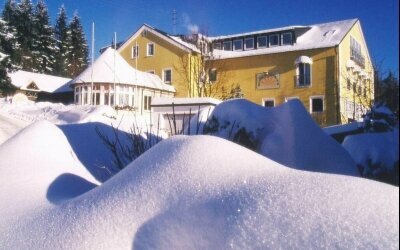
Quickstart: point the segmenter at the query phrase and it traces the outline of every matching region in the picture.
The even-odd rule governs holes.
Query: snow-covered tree
[[[54,31],[50,24],[50,20],[47,7],[43,0],[39,0],[36,6],[34,15],[33,32],[34,30],[33,50],[32,52],[36,71],[49,74],[53,73],[54,69],[55,59],[54,60],[56,50],[55,45]]]
[[[3,9],[2,15],[2,19],[0,19],[0,47],[2,52],[8,55],[7,66],[8,69],[14,68],[18,68],[20,60],[20,45],[17,40],[17,31],[15,26],[16,18],[16,12],[17,6],[14,0],[7,0]]]
[[[376,104],[372,107],[370,111],[368,111],[364,118],[364,128],[365,132],[384,132],[393,131],[397,124],[397,120],[395,115],[390,108],[388,108],[383,102]]]
[[[15,19],[15,22],[12,24],[15,25],[17,37],[17,40],[20,45],[20,64],[22,68],[26,70],[30,70],[34,69],[33,54],[32,55],[33,48],[34,32],[33,28],[34,20],[34,16],[33,5],[31,0],[23,0],[17,4]]]
[[[67,16],[65,8],[63,4],[60,9],[56,20],[55,29],[56,48],[55,61],[54,74],[61,76],[68,76],[67,69],[69,62],[69,53],[71,46],[71,40],[70,33],[67,20]]]
[[[70,77],[75,77],[80,73],[87,67],[88,63],[88,47],[87,43],[81,22],[77,12],[75,12],[69,27],[71,38],[71,49],[69,54],[69,58],[68,73]]]

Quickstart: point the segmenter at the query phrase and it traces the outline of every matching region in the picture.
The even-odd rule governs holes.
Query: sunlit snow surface
[[[0,183],[4,186],[0,191],[1,202],[0,209],[0,240],[2,248],[59,249],[152,249],[203,249],[294,248],[365,248],[398,249],[399,204],[398,188],[388,185],[356,177],[302,171],[285,167],[258,154],[223,139],[209,136],[180,136],[169,139],[155,146],[112,178],[99,186],[76,160],[60,130],[49,122],[40,122],[29,127],[0,147],[0,158],[8,157],[10,163],[1,167]],[[25,153],[16,153],[23,143],[26,147]],[[46,140],[38,140],[43,136],[48,136]],[[79,190],[86,192],[79,197]]]

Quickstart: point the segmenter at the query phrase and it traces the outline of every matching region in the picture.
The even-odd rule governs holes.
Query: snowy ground
[[[232,108],[237,111],[234,120],[239,121],[240,116],[255,122],[249,124],[241,123],[248,130],[261,135],[256,148],[260,154],[226,140],[213,136],[176,136],[158,144],[110,178],[103,166],[112,157],[93,130],[99,126],[106,131],[111,123],[119,120],[112,118],[111,110],[86,106],[63,106],[40,104],[15,107],[0,104],[0,112],[5,118],[18,117],[28,122],[36,121],[0,145],[0,219],[0,249],[7,249],[232,249],[290,249],[294,248],[399,249],[399,204],[398,187],[354,176],[353,169],[355,164],[347,152],[305,117],[296,102],[269,111],[244,103],[230,102],[214,110],[213,115],[226,119],[221,114],[233,115]],[[254,116],[264,118],[254,121]],[[221,131],[218,136],[225,137]]]
[[[0,112],[0,144],[1,144],[8,139],[14,135],[29,124],[29,122],[24,121],[7,116],[3,115]]]

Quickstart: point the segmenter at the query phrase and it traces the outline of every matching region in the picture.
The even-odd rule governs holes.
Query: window
[[[133,46],[132,47],[131,56],[132,60],[133,58],[137,58],[139,55],[139,46],[137,45]]]
[[[365,58],[362,54],[361,50],[361,46],[359,42],[351,36],[350,37],[350,58],[357,64],[361,67],[364,68],[365,66]]]
[[[310,86],[311,84],[311,64],[307,63],[298,63],[297,66],[297,77],[296,82],[297,86],[302,87]]]
[[[234,40],[233,45],[233,49],[234,51],[243,50],[243,40]]]
[[[275,35],[270,35],[269,38],[269,46],[278,46],[279,44],[279,35],[277,34],[273,34]]]
[[[150,96],[144,96],[143,110],[144,109],[146,111],[150,111],[151,107],[151,103],[152,97]]]
[[[263,103],[262,103],[264,107],[274,107],[275,105],[275,100],[272,98],[263,98]]]
[[[324,110],[324,97],[322,96],[313,96],[315,97],[310,97],[310,112],[312,113],[323,112]]]
[[[246,38],[245,41],[244,45],[244,49],[247,50],[254,49],[254,38]]]
[[[228,50],[228,51],[232,50],[232,42],[230,41],[227,41],[223,42],[223,50]]]
[[[209,72],[209,79],[211,82],[215,82],[217,79],[217,69],[213,68],[214,69],[210,69]]]
[[[147,46],[147,56],[153,56],[154,54],[154,44],[152,43],[148,43]]]
[[[171,84],[172,80],[172,70],[170,69],[164,69],[163,72],[163,79],[164,83]]]
[[[213,44],[213,49],[218,49],[219,51],[222,47],[221,48],[221,43],[220,42],[216,42],[214,43]]]
[[[266,48],[267,46],[267,36],[261,36],[257,37],[257,48]]]
[[[289,33],[283,33],[281,36],[281,44],[284,45],[291,45],[292,43],[292,33],[288,32]]]

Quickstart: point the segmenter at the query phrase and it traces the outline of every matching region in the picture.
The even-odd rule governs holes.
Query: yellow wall
[[[363,106],[363,110],[361,112],[365,113],[371,104],[374,97],[374,82],[373,84],[374,74],[373,65],[368,53],[368,49],[364,39],[361,26],[358,20],[342,41],[339,46],[339,55],[340,59],[339,64],[340,72],[339,76],[340,80],[340,89],[341,111],[341,123],[347,123],[350,117],[346,114],[345,109],[345,101],[350,101]],[[350,59],[350,37],[353,37],[361,46],[361,52],[365,59],[365,68],[361,69],[370,76],[370,80],[363,80],[360,78],[358,73],[356,73],[352,70],[348,70],[347,63]],[[347,87],[347,80],[350,79],[352,83],[355,82],[357,83],[357,89],[359,85],[362,87],[362,91],[367,90],[367,97],[365,98],[363,94],[358,94],[356,90],[354,93],[352,86],[349,91]]]
[[[318,121],[323,124],[336,124],[337,117],[335,91],[336,75],[336,53],[335,48],[328,48],[326,49],[319,49],[255,56],[230,59],[219,60],[215,63],[220,64],[227,69],[229,77],[226,81],[225,88],[230,89],[232,85],[235,86],[239,84],[244,94],[244,98],[261,105],[263,98],[271,98],[275,99],[275,106],[284,103],[286,97],[299,97],[307,110],[310,111],[310,96],[324,96],[324,103],[325,113],[317,115],[323,120]],[[313,61],[312,70],[311,87],[297,87],[295,78],[296,74],[296,67],[294,63],[299,56],[309,56]],[[271,89],[256,89],[256,74],[261,73],[265,71],[279,73],[280,83],[279,88]],[[218,75],[223,74],[219,70]]]
[[[187,62],[188,52],[172,44],[149,32],[147,32],[145,36],[139,35],[128,44],[119,50],[119,52],[124,59],[133,67],[145,72],[152,70],[162,79],[163,77],[163,69],[172,69],[172,84],[176,90],[175,96],[180,97],[185,97],[189,96],[189,91],[190,89],[187,82],[187,78],[181,70],[182,60]],[[154,43],[154,56],[147,56],[147,43]],[[132,48],[136,43],[139,47],[139,54],[138,59],[132,58]]]

